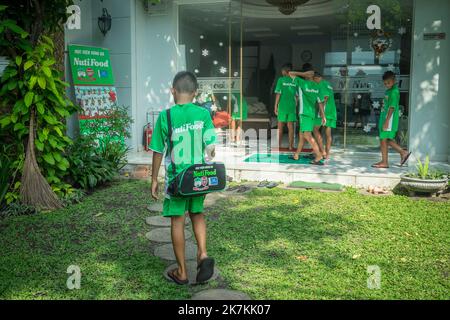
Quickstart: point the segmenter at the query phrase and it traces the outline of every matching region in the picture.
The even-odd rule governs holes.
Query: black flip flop
[[[401,161],[400,165],[401,167],[407,162],[410,157],[412,153],[413,152],[409,152],[407,156]]]
[[[278,186],[279,184],[275,182],[271,182],[266,186],[268,189],[272,189]]]
[[[187,285],[189,284],[189,280],[188,279],[184,280],[180,280],[175,274],[175,271],[178,269],[173,269],[167,273],[168,277],[177,284],[180,285]]]
[[[197,269],[198,270],[196,279],[197,283],[203,283],[208,281],[213,276],[215,260],[212,258],[207,257],[199,262]]]
[[[314,161],[316,160],[312,161],[311,160],[310,164],[318,166],[323,166],[325,165],[323,161],[322,160],[318,161]]]

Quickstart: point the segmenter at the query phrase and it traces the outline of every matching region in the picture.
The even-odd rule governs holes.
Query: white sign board
[[[211,91],[215,94],[218,93],[239,92],[240,90],[240,78],[217,77],[210,77],[206,78],[198,78],[199,92]]]
[[[350,77],[332,77],[330,82],[332,83],[335,92],[344,92],[346,91],[350,93],[384,93],[386,89],[385,89],[381,76],[378,75],[374,76]],[[400,92],[408,92],[410,85],[410,75],[406,76],[397,76],[397,82]]]

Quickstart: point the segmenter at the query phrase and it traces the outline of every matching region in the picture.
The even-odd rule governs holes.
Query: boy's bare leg
[[[322,128],[317,126],[315,127],[314,128],[314,137],[318,145],[319,150],[323,157],[326,157],[326,155],[324,147],[322,135],[320,129]]]
[[[379,162],[373,165],[374,166],[378,168],[385,168],[389,167],[388,158],[388,140],[386,139],[384,139],[380,141],[380,148],[382,156],[382,158],[381,162]]]
[[[185,225],[185,215],[177,217],[171,217],[171,230],[172,242],[176,259],[178,265],[178,269],[175,275],[179,280],[187,280],[187,272],[185,258],[185,235],[184,231]]]
[[[242,131],[241,126],[242,125],[238,124],[236,130],[236,143],[240,143],[241,141],[242,135]]]
[[[297,150],[293,157],[294,157],[295,160],[299,160],[301,152],[302,152],[304,146],[305,138],[304,140],[304,135],[301,131],[299,134],[299,141],[298,145]]]
[[[289,137],[289,151],[294,150],[294,122],[288,122],[287,127],[288,125]]]
[[[326,130],[326,140],[327,138],[326,147],[326,159],[328,160],[330,158],[330,154],[332,145],[333,138],[332,137],[332,129],[329,127],[327,127]]]
[[[198,262],[208,257],[206,247],[206,238],[207,234],[206,229],[206,224],[203,212],[202,214],[190,214],[190,218],[192,222],[193,229],[197,243],[198,248],[197,253],[197,258]]]
[[[231,122],[230,128],[231,126],[230,135],[230,140],[231,142],[235,142],[236,140],[236,122],[237,121],[233,120]]]
[[[322,154],[319,149],[319,147],[314,138],[311,132],[305,132],[304,134],[304,138],[311,146],[316,157],[315,160],[317,162],[321,161],[323,158]]]
[[[392,147],[392,148],[400,154],[402,160],[407,156],[409,152],[406,150],[405,150],[393,140],[388,140],[388,145]]]
[[[282,147],[282,140],[283,136],[284,124],[283,122],[278,122],[278,148],[281,149]]]

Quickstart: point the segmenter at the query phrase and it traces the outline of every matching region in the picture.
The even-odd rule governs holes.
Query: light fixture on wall
[[[100,30],[104,36],[105,36],[108,31],[110,31],[112,22],[111,16],[108,12],[106,8],[103,8],[103,11],[102,16],[98,17],[98,25]]]
[[[298,6],[300,6],[308,2],[310,0],[266,0],[266,2],[274,6],[278,7],[280,12],[285,15],[290,15],[296,11]]]

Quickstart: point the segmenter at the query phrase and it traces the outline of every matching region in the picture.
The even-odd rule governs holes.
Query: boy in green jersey
[[[284,125],[287,123],[289,135],[289,149],[290,151],[294,150],[294,124],[297,120],[296,108],[297,100],[297,87],[293,79],[289,76],[289,72],[292,71],[292,64],[285,64],[282,68],[282,77],[279,78],[275,89],[276,97],[274,109],[278,119],[278,130],[279,148],[282,148],[282,141]]]
[[[324,165],[323,160],[323,156],[316,141],[313,136],[314,124],[316,113],[316,104],[319,103],[319,110],[322,120],[322,125],[326,125],[326,120],[323,107],[323,97],[321,97],[321,92],[319,86],[313,81],[314,77],[314,70],[305,69],[304,72],[290,72],[290,76],[294,79],[299,91],[300,111],[300,127],[299,144],[297,150],[293,157],[294,160],[299,160],[301,152],[303,148],[305,140],[310,144],[313,150],[315,158],[310,164],[317,165]]]
[[[321,91],[324,98],[324,109],[326,120],[325,130],[326,138],[326,149],[323,148],[323,141],[321,132],[322,124],[322,119],[319,112],[316,114],[314,131],[314,135],[318,143],[320,151],[322,152],[324,159],[329,160],[332,143],[332,129],[336,129],[337,115],[336,107],[333,88],[329,82],[323,79],[322,75],[320,73],[316,72],[314,77],[314,81],[319,85]]]
[[[393,71],[388,71],[383,76],[384,84],[386,88],[386,92],[382,111],[380,115],[379,126],[380,147],[382,156],[382,161],[371,166],[377,168],[389,168],[388,155],[388,147],[390,146],[400,154],[401,158],[400,166],[403,166],[407,161],[411,154],[409,151],[403,149],[394,141],[397,134],[399,121],[399,114],[400,92],[396,83],[396,77]]]
[[[158,200],[158,175],[164,153],[166,154],[165,159],[166,172],[165,187],[166,194],[163,206],[163,217],[171,217],[171,227],[172,241],[178,267],[167,274],[176,283],[181,285],[188,284],[185,257],[185,212],[189,213],[198,246],[197,255],[198,268],[197,279],[199,283],[209,280],[212,276],[214,268],[214,260],[208,257],[206,249],[206,225],[203,210],[204,196],[200,197],[182,198],[172,197],[167,194],[167,188],[169,184],[178,174],[191,165],[205,163],[205,150],[210,160],[216,155],[214,145],[217,139],[214,127],[209,112],[205,109],[194,104],[192,102],[197,93],[198,85],[195,75],[189,72],[180,72],[174,77],[172,92],[176,105],[170,108],[172,132],[172,145],[171,152],[168,152],[168,141],[169,143],[167,114],[164,110],[158,118],[154,130],[150,147],[153,152],[151,195],[154,199]],[[176,172],[172,172],[174,163]]]
[[[242,141],[243,130],[242,129],[243,121],[246,121],[248,118],[248,104],[244,96],[239,93],[232,93],[231,96],[231,116],[230,131],[231,145],[236,147],[241,145]]]

